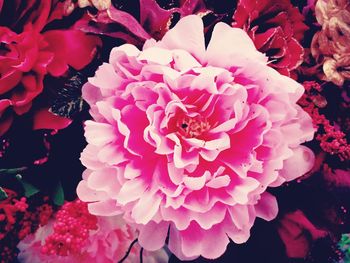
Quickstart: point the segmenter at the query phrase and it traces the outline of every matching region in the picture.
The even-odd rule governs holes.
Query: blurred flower
[[[22,263],[31,262],[38,262],[47,263],[51,262],[70,263],[77,262],[87,263],[93,261],[99,263],[110,263],[117,262],[123,258],[132,242],[137,238],[137,234],[134,228],[127,224],[120,216],[108,217],[96,217],[88,213],[86,204],[78,200],[73,202],[67,202],[58,212],[54,220],[52,220],[46,225],[39,228],[36,233],[27,237],[19,243],[18,247],[20,251],[18,258]],[[143,256],[143,262],[148,263],[163,263],[167,262],[168,257],[164,250],[160,250],[156,252],[150,252],[144,251]],[[128,256],[124,262],[129,263],[137,262],[140,256],[140,245],[134,245],[131,250]]]
[[[315,11],[317,21],[322,27],[321,31],[317,32],[313,37],[311,47],[311,52],[317,63],[323,64],[324,80],[330,81],[339,86],[343,85],[344,81],[350,79],[350,47],[349,43],[350,39],[350,3],[346,0],[318,0],[316,4]]]
[[[184,259],[195,258],[201,255],[207,258],[216,258],[224,253],[230,237],[235,243],[247,242],[256,216],[271,221],[277,214],[278,210],[276,198],[266,191],[267,187],[275,187],[301,176],[312,168],[314,159],[313,152],[300,144],[313,138],[314,131],[310,117],[296,103],[304,91],[300,84],[268,67],[266,57],[256,50],[252,41],[243,30],[220,23],[216,24],[209,45],[205,47],[202,19],[193,15],[181,19],[158,43],[153,39],[146,41],[142,51],[129,44],[112,49],[109,62],[102,65],[83,88],[83,97],[91,106],[90,112],[95,121],[86,121],[85,134],[88,144],[81,157],[81,161],[87,168],[77,189],[78,195],[83,201],[90,202],[89,209],[92,214],[109,216],[125,212],[125,218],[138,224],[140,244],[147,249],[156,250],[163,246],[169,232],[169,249],[178,257]]]
[[[239,0],[237,8],[233,16],[234,21],[232,25],[243,29],[247,32],[259,51],[266,54],[269,58],[270,63],[269,65],[277,70],[283,75],[290,76],[290,72],[298,67],[303,61],[303,48],[300,43],[303,38],[303,34],[308,28],[303,22],[303,17],[298,10],[298,8],[293,6],[289,0],[283,0],[278,2],[266,0],[261,1],[251,0]]]
[[[339,246],[341,250],[344,254],[344,259],[338,263],[346,263],[350,261],[350,234],[343,234],[340,243],[339,241]]]
[[[317,228],[309,221],[302,211],[298,210],[297,211],[287,214],[281,219],[279,223],[280,225],[278,229],[280,236],[286,247],[286,251],[289,258],[302,258],[306,257],[309,252],[312,242],[317,239],[324,237],[328,234],[327,232]]]

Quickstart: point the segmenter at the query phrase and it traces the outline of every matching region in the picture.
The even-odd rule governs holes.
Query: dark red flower
[[[274,1],[264,0],[260,1],[252,0],[239,0],[237,8],[233,16],[234,21],[231,25],[244,29],[248,33],[258,50],[266,54],[269,58],[270,62],[270,66],[274,68],[284,75],[290,76],[290,72],[298,67],[303,62],[303,47],[298,43],[302,40],[304,32],[309,28],[303,22],[303,18],[298,9],[291,4],[289,0]]]
[[[26,112],[30,109],[32,100],[42,92],[43,88],[43,79],[46,72],[47,65],[52,61],[54,54],[45,50],[48,45],[43,36],[33,30],[32,24],[28,24],[22,33],[18,34],[5,27],[0,27],[0,118],[10,106],[16,114],[20,115]],[[13,118],[6,117],[5,120],[0,122],[0,129],[1,133],[5,132]]]
[[[55,77],[62,76],[71,67],[79,71],[91,61],[95,54],[96,46],[100,45],[100,41],[98,37],[88,35],[76,29],[59,30],[45,30],[45,27],[52,19],[50,12],[56,15],[54,8],[54,1],[46,1],[30,0],[32,1],[15,1],[19,8],[21,2],[25,6],[18,17],[18,21],[13,21],[9,22],[11,27],[0,26],[0,136],[7,131],[10,126],[13,119],[13,112],[18,115],[22,115],[30,110],[33,100],[44,90],[43,81],[46,74],[50,74]],[[2,15],[2,8],[8,8],[10,1],[1,2],[0,9],[0,15]],[[34,117],[37,124],[43,128],[51,128],[48,123],[44,125],[39,123],[41,121]],[[30,4],[39,4],[39,9],[30,12]],[[19,22],[23,20],[23,17],[29,17],[23,24],[23,28],[19,26]],[[50,113],[47,113],[53,115],[51,118],[60,118]],[[70,123],[67,119],[66,126]]]
[[[319,229],[309,221],[302,211],[298,210],[296,211],[285,215],[280,222],[280,226],[278,229],[280,236],[286,247],[286,252],[289,257],[294,258],[304,258],[308,254],[312,241],[324,237],[328,234],[326,231]]]

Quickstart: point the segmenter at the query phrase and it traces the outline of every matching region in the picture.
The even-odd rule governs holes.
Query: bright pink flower
[[[150,251],[162,248],[169,231],[169,248],[177,256],[183,259],[195,258],[201,255],[207,258],[216,258],[223,254],[230,239],[237,243],[246,243],[256,216],[269,221],[277,216],[278,209],[275,197],[266,192],[267,187],[274,187],[303,175],[312,167],[314,159],[313,152],[300,144],[313,138],[314,131],[311,119],[296,103],[305,90],[301,85],[267,66],[267,58],[255,48],[253,42],[243,30],[219,23],[215,26],[209,45],[205,47],[202,20],[197,16],[186,16],[158,42],[151,40],[146,42],[142,51],[129,44],[114,48],[111,53],[109,63],[103,64],[83,88],[83,96],[90,105],[94,121],[86,121],[85,134],[88,144],[81,157],[81,161],[87,168],[77,189],[78,194],[83,201],[89,202],[89,212],[99,215],[113,215],[125,212],[126,219],[138,224],[140,244]]]

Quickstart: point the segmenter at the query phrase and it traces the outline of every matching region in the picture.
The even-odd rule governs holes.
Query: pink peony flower
[[[314,155],[310,150],[300,144],[313,138],[314,131],[311,119],[296,103],[303,93],[303,87],[292,79],[282,75],[267,65],[267,58],[255,48],[253,42],[243,30],[221,23],[216,24],[209,45],[205,46],[202,20],[197,16],[190,15],[180,20],[159,42],[148,40],[141,51],[131,44],[125,44],[112,50],[109,63],[103,64],[83,88],[83,96],[90,105],[93,121],[86,121],[85,134],[88,144],[81,156],[81,161],[87,168],[77,189],[79,197],[89,204],[89,210],[92,214],[109,216],[123,213],[126,219],[137,224],[140,232],[139,242],[145,249],[156,250],[163,246],[169,232],[169,249],[180,259],[196,258],[200,255],[212,259],[223,254],[230,239],[236,243],[246,243],[256,217],[271,220],[276,217],[278,210],[276,198],[266,191],[267,187],[276,187],[287,181],[300,177],[313,167]]]
[[[32,262],[48,263],[52,262],[67,263],[87,263],[91,262],[104,263],[110,263],[117,262],[124,257],[130,245],[136,238],[137,233],[134,228],[129,225],[119,216],[113,217],[98,217],[97,230],[89,231],[89,237],[85,245],[81,249],[81,254],[71,254],[67,256],[49,255],[42,253],[42,249],[46,239],[53,233],[54,225],[52,220],[47,225],[39,227],[35,234],[29,235],[18,244],[19,254],[18,258],[21,263]],[[143,262],[148,263],[164,263],[168,261],[168,256],[164,250],[160,250],[155,252],[143,251]],[[128,257],[124,262],[129,263],[138,262],[141,247],[136,243],[132,248]]]

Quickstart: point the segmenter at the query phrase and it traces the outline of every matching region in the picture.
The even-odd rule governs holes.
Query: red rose
[[[13,119],[13,111],[18,115],[26,113],[31,107],[32,102],[43,90],[43,81],[46,74],[50,74],[55,77],[62,76],[71,67],[79,71],[88,64],[94,56],[97,47],[101,43],[98,37],[88,35],[78,30],[73,29],[63,30],[49,30],[43,33],[45,25],[51,21],[50,10],[54,13],[51,5],[51,1],[42,1],[39,11],[33,11],[24,25],[20,33],[16,33],[9,28],[4,26],[0,27],[0,136],[7,131],[10,126]],[[34,127],[47,128],[51,128],[51,123],[53,128],[62,127],[70,123],[70,120],[59,117],[47,112],[45,116],[46,123],[42,123],[38,116],[44,115],[41,109],[34,117]],[[49,118],[53,122],[47,122]],[[2,6],[0,4],[0,14]],[[57,125],[58,122],[63,125]]]
[[[0,27],[0,121],[0,135],[9,128],[12,117],[8,116],[3,116],[6,110],[10,107],[14,110],[16,114],[20,115],[26,112],[30,109],[32,100],[42,92],[43,88],[43,79],[46,72],[46,66],[50,63],[53,58],[53,53],[45,50],[48,45],[43,36],[33,30],[32,24],[28,24],[22,33],[18,34],[5,27]]]
[[[260,1],[252,0],[240,0],[233,17],[234,21],[232,26],[241,28],[248,32],[256,47],[260,51],[266,54],[269,58],[270,62],[270,66],[274,68],[282,74],[290,76],[290,72],[298,67],[303,62],[303,48],[299,43],[308,27],[303,22],[303,18],[298,9],[291,4],[289,0],[274,1],[264,0]]]

